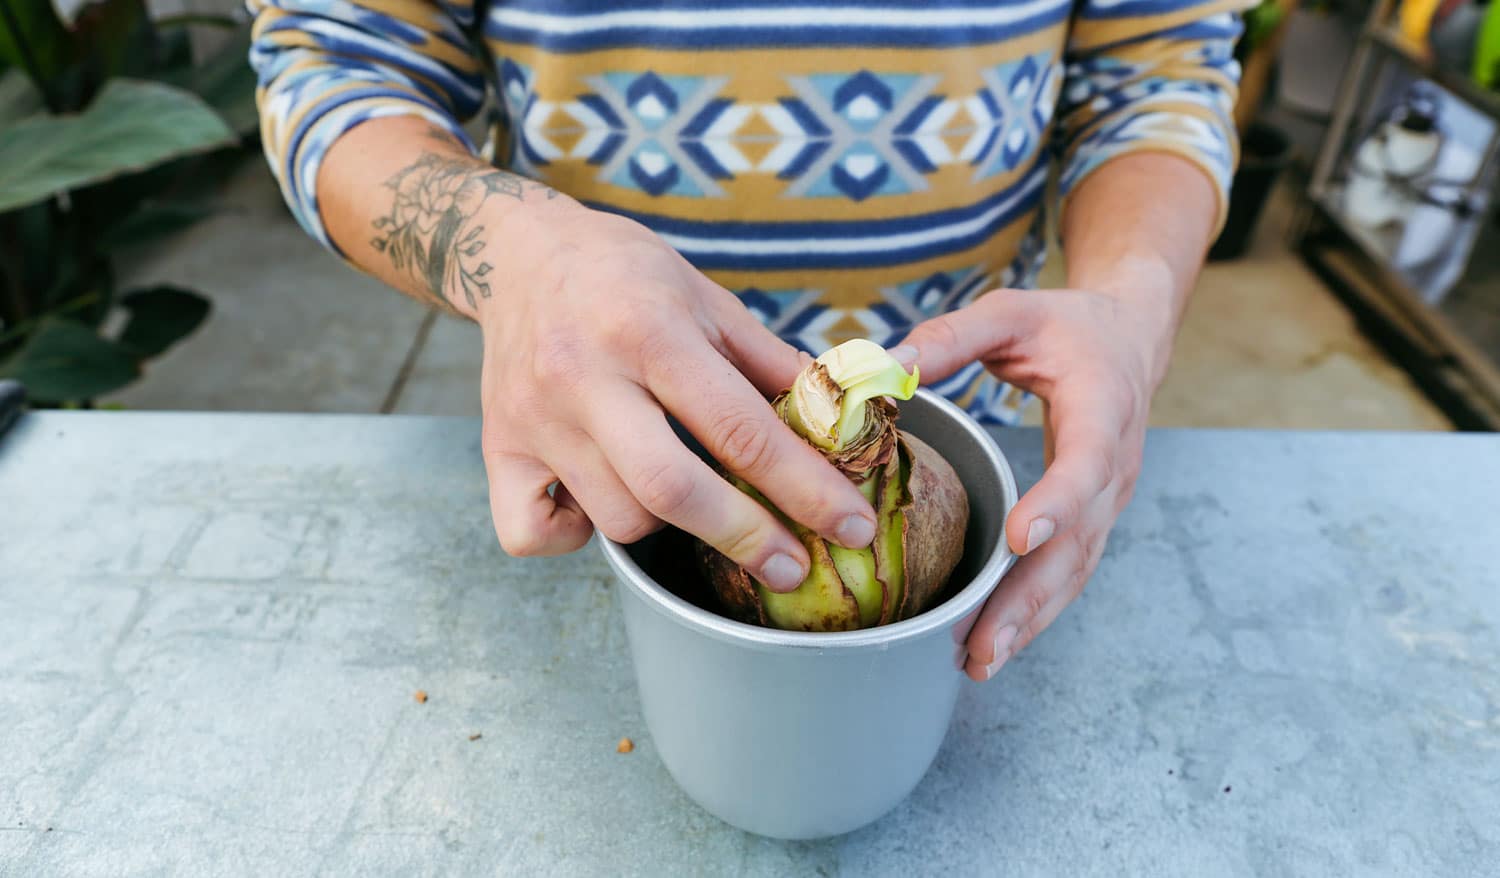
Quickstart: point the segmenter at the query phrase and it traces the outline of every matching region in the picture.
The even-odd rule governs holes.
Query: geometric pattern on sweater
[[[665,75],[652,71],[611,72],[583,79],[584,91],[569,101],[543,100],[536,95],[532,71],[512,59],[501,61],[500,90],[515,131],[509,165],[535,175],[548,164],[567,157],[597,167],[597,180],[656,196],[729,197],[721,183],[750,174],[771,175],[784,182],[781,197],[862,200],[881,195],[903,195],[928,189],[924,176],[952,164],[971,164],[976,181],[1021,167],[1046,137],[1061,78],[1061,62],[1048,50],[980,71],[984,86],[964,95],[943,93],[940,76],[860,70],[785,77],[786,93],[774,101],[746,102],[728,97],[730,77]]]

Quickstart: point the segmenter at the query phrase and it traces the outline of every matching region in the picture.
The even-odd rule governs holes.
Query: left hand
[[[999,290],[965,308],[921,323],[893,353],[908,363],[915,359],[925,380],[941,380],[976,359],[999,378],[1044,399],[1047,469],[1038,483],[1023,496],[1008,518],[1005,535],[1012,550],[1023,556],[987,602],[967,639],[966,673],[977,682],[991,678],[1008,658],[1031,642],[1079,594],[1098,563],[1113,524],[1130,499],[1140,466],[1150,399],[1164,372],[1175,322],[1167,311],[1142,304],[1154,299],[1083,290]]]

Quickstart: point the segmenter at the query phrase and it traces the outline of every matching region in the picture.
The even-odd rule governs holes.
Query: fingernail
[[[1008,625],[1001,628],[995,636],[993,647],[993,659],[986,667],[986,679],[992,678],[1011,656],[1011,646],[1017,634],[1017,628],[1013,625]]]
[[[1054,535],[1055,525],[1049,518],[1038,518],[1033,520],[1028,529],[1026,549],[1024,554],[1029,554],[1047,541]]]
[[[801,565],[791,556],[784,554],[775,554],[763,565],[761,578],[772,590],[785,592],[796,589],[804,579],[805,574]]]
[[[849,548],[863,548],[867,546],[873,541],[876,531],[876,524],[869,519],[856,514],[848,516],[838,527],[835,533],[836,540],[842,545]]]
[[[898,361],[904,366],[909,368],[917,362],[919,355],[918,349],[912,345],[902,344],[888,350],[888,354]]]

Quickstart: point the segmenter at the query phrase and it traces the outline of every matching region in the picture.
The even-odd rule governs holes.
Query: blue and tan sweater
[[[1031,284],[1043,258],[1041,210],[1049,160],[1059,157],[1062,196],[1108,159],[1139,150],[1174,152],[1199,166],[1217,185],[1223,206],[1237,151],[1231,116],[1238,70],[1232,56],[1243,0],[463,0],[247,0],[256,17],[252,61],[258,71],[264,147],[290,206],[310,234],[332,247],[319,215],[315,183],[325,151],[340,135],[371,117],[420,115],[470,143],[459,123],[479,113],[488,89],[497,97],[491,144],[498,164],[550,184],[592,206],[638,219],[740,299],[780,336],[814,354],[855,335],[890,345],[928,316],[963,306],[991,288]],[[984,421],[1013,422],[1024,396],[981,376],[977,364],[938,387]]]

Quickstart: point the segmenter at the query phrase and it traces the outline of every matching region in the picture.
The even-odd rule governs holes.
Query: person
[[[881,342],[981,422],[1013,424],[1032,395],[1042,398],[1048,468],[1008,517],[1006,539],[1022,558],[984,607],[967,638],[967,674],[987,680],[1080,594],[1133,487],[1142,457],[1147,410],[1206,249],[1223,221],[1237,146],[1231,115],[1239,71],[1232,56],[1244,0],[493,0],[251,0],[264,149],[289,206],[309,233],[349,262],[413,297],[477,322],[482,330],[482,444],[495,529],[504,550],[515,555],[561,554],[583,546],[594,530],[629,543],[670,522],[706,540],[775,590],[795,589],[809,565],[806,549],[766,511],[689,452],[670,427],[670,414],[729,470],[755,485],[785,513],[841,546],[867,546],[876,531],[871,507],[824,459],[777,421],[765,398],[788,385],[809,355],[855,335]],[[1067,289],[1033,290],[1043,257],[1044,203],[1054,157]],[[491,95],[486,160],[463,128]]]

